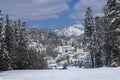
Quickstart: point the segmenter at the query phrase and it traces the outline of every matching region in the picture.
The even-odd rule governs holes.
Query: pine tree
[[[13,64],[14,66],[15,64],[14,63],[15,59],[12,58],[15,58],[16,54],[15,53],[15,48],[14,50],[15,46],[14,44],[15,42],[15,36],[14,36],[13,23],[12,22],[9,18],[7,14],[6,19],[5,32],[5,40],[4,38],[5,42],[5,45],[6,43],[7,50],[9,54],[9,56],[11,60],[10,59],[11,67],[12,68],[14,68]]]
[[[12,68],[15,69],[19,69],[20,57],[19,48],[20,34],[20,30],[21,22],[19,18],[18,20],[18,24],[15,20],[12,26],[13,33],[12,37],[13,35],[13,47],[12,60]]]
[[[91,59],[92,63],[92,67],[94,67],[94,56],[93,58],[94,55],[92,51],[92,40],[93,36],[92,36],[95,25],[94,26],[94,21],[92,12],[89,6],[86,11],[85,19],[84,28],[85,26],[84,37],[85,35],[84,39],[85,43],[84,41],[85,46],[87,46],[87,51],[90,51]]]
[[[17,49],[18,49],[18,54],[19,54],[19,64],[18,64],[19,69],[27,69],[29,66],[30,62],[29,62],[30,61],[30,55],[28,54],[28,47],[27,47],[27,37],[26,37],[26,22],[23,22],[18,31],[19,31],[18,37],[19,36],[19,40],[18,40],[18,48]],[[20,31],[19,31],[20,30]]]
[[[10,60],[9,54],[7,50],[6,43],[5,45],[4,40],[2,36],[2,29],[3,27],[2,23],[3,25],[3,20],[2,15],[0,10],[0,70],[7,70],[11,69]]]
[[[97,17],[95,18],[96,32],[96,50],[95,59],[96,67],[100,67],[104,65],[105,65],[106,61],[106,57],[105,46],[105,30],[104,17]]]
[[[11,63],[12,69],[17,69],[17,58],[18,60],[17,48],[18,44],[16,40],[16,31],[17,25],[15,21],[13,24],[12,22],[11,28],[10,26],[12,33],[11,31],[11,35],[10,33],[12,39],[11,42],[12,47],[11,48],[11,54],[10,52],[11,59]]]
[[[119,38],[120,34],[120,2],[117,0],[108,0],[107,5],[105,7],[106,13],[105,14],[106,20],[107,24],[106,22],[107,26],[107,35],[106,33],[108,43],[107,46],[107,56],[108,58],[107,59],[108,63],[106,63],[110,66],[119,66],[120,64],[120,46],[119,48],[120,44],[120,36]]]

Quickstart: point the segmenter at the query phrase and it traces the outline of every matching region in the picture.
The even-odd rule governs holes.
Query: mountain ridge
[[[74,24],[74,25],[64,28],[60,29],[56,29],[49,31],[60,37],[77,37],[81,36],[84,32],[84,26],[80,24]]]

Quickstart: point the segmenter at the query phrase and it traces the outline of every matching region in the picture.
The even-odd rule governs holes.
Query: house
[[[63,46],[59,46],[57,49],[58,52],[63,54],[67,54],[70,53],[70,52],[75,50],[75,47],[73,47],[70,45],[67,45]]]

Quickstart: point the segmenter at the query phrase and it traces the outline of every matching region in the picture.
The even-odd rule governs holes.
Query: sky
[[[17,20],[19,18],[23,20],[26,20],[27,24],[28,27],[33,28],[48,29],[54,29],[58,28],[59,29],[70,26],[74,24],[82,24],[84,23],[84,19],[85,11],[87,7],[91,7],[91,8],[93,12],[94,16],[103,16],[103,12],[102,10],[107,1],[108,0],[0,0],[0,9],[4,15],[9,14],[10,18],[14,20]]]

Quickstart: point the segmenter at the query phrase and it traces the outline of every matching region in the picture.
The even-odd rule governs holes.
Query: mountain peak
[[[84,26],[80,24],[74,24],[74,25],[64,28],[59,30],[59,29],[52,30],[52,32],[56,34],[58,36],[70,37],[74,37],[82,35],[84,32]]]

